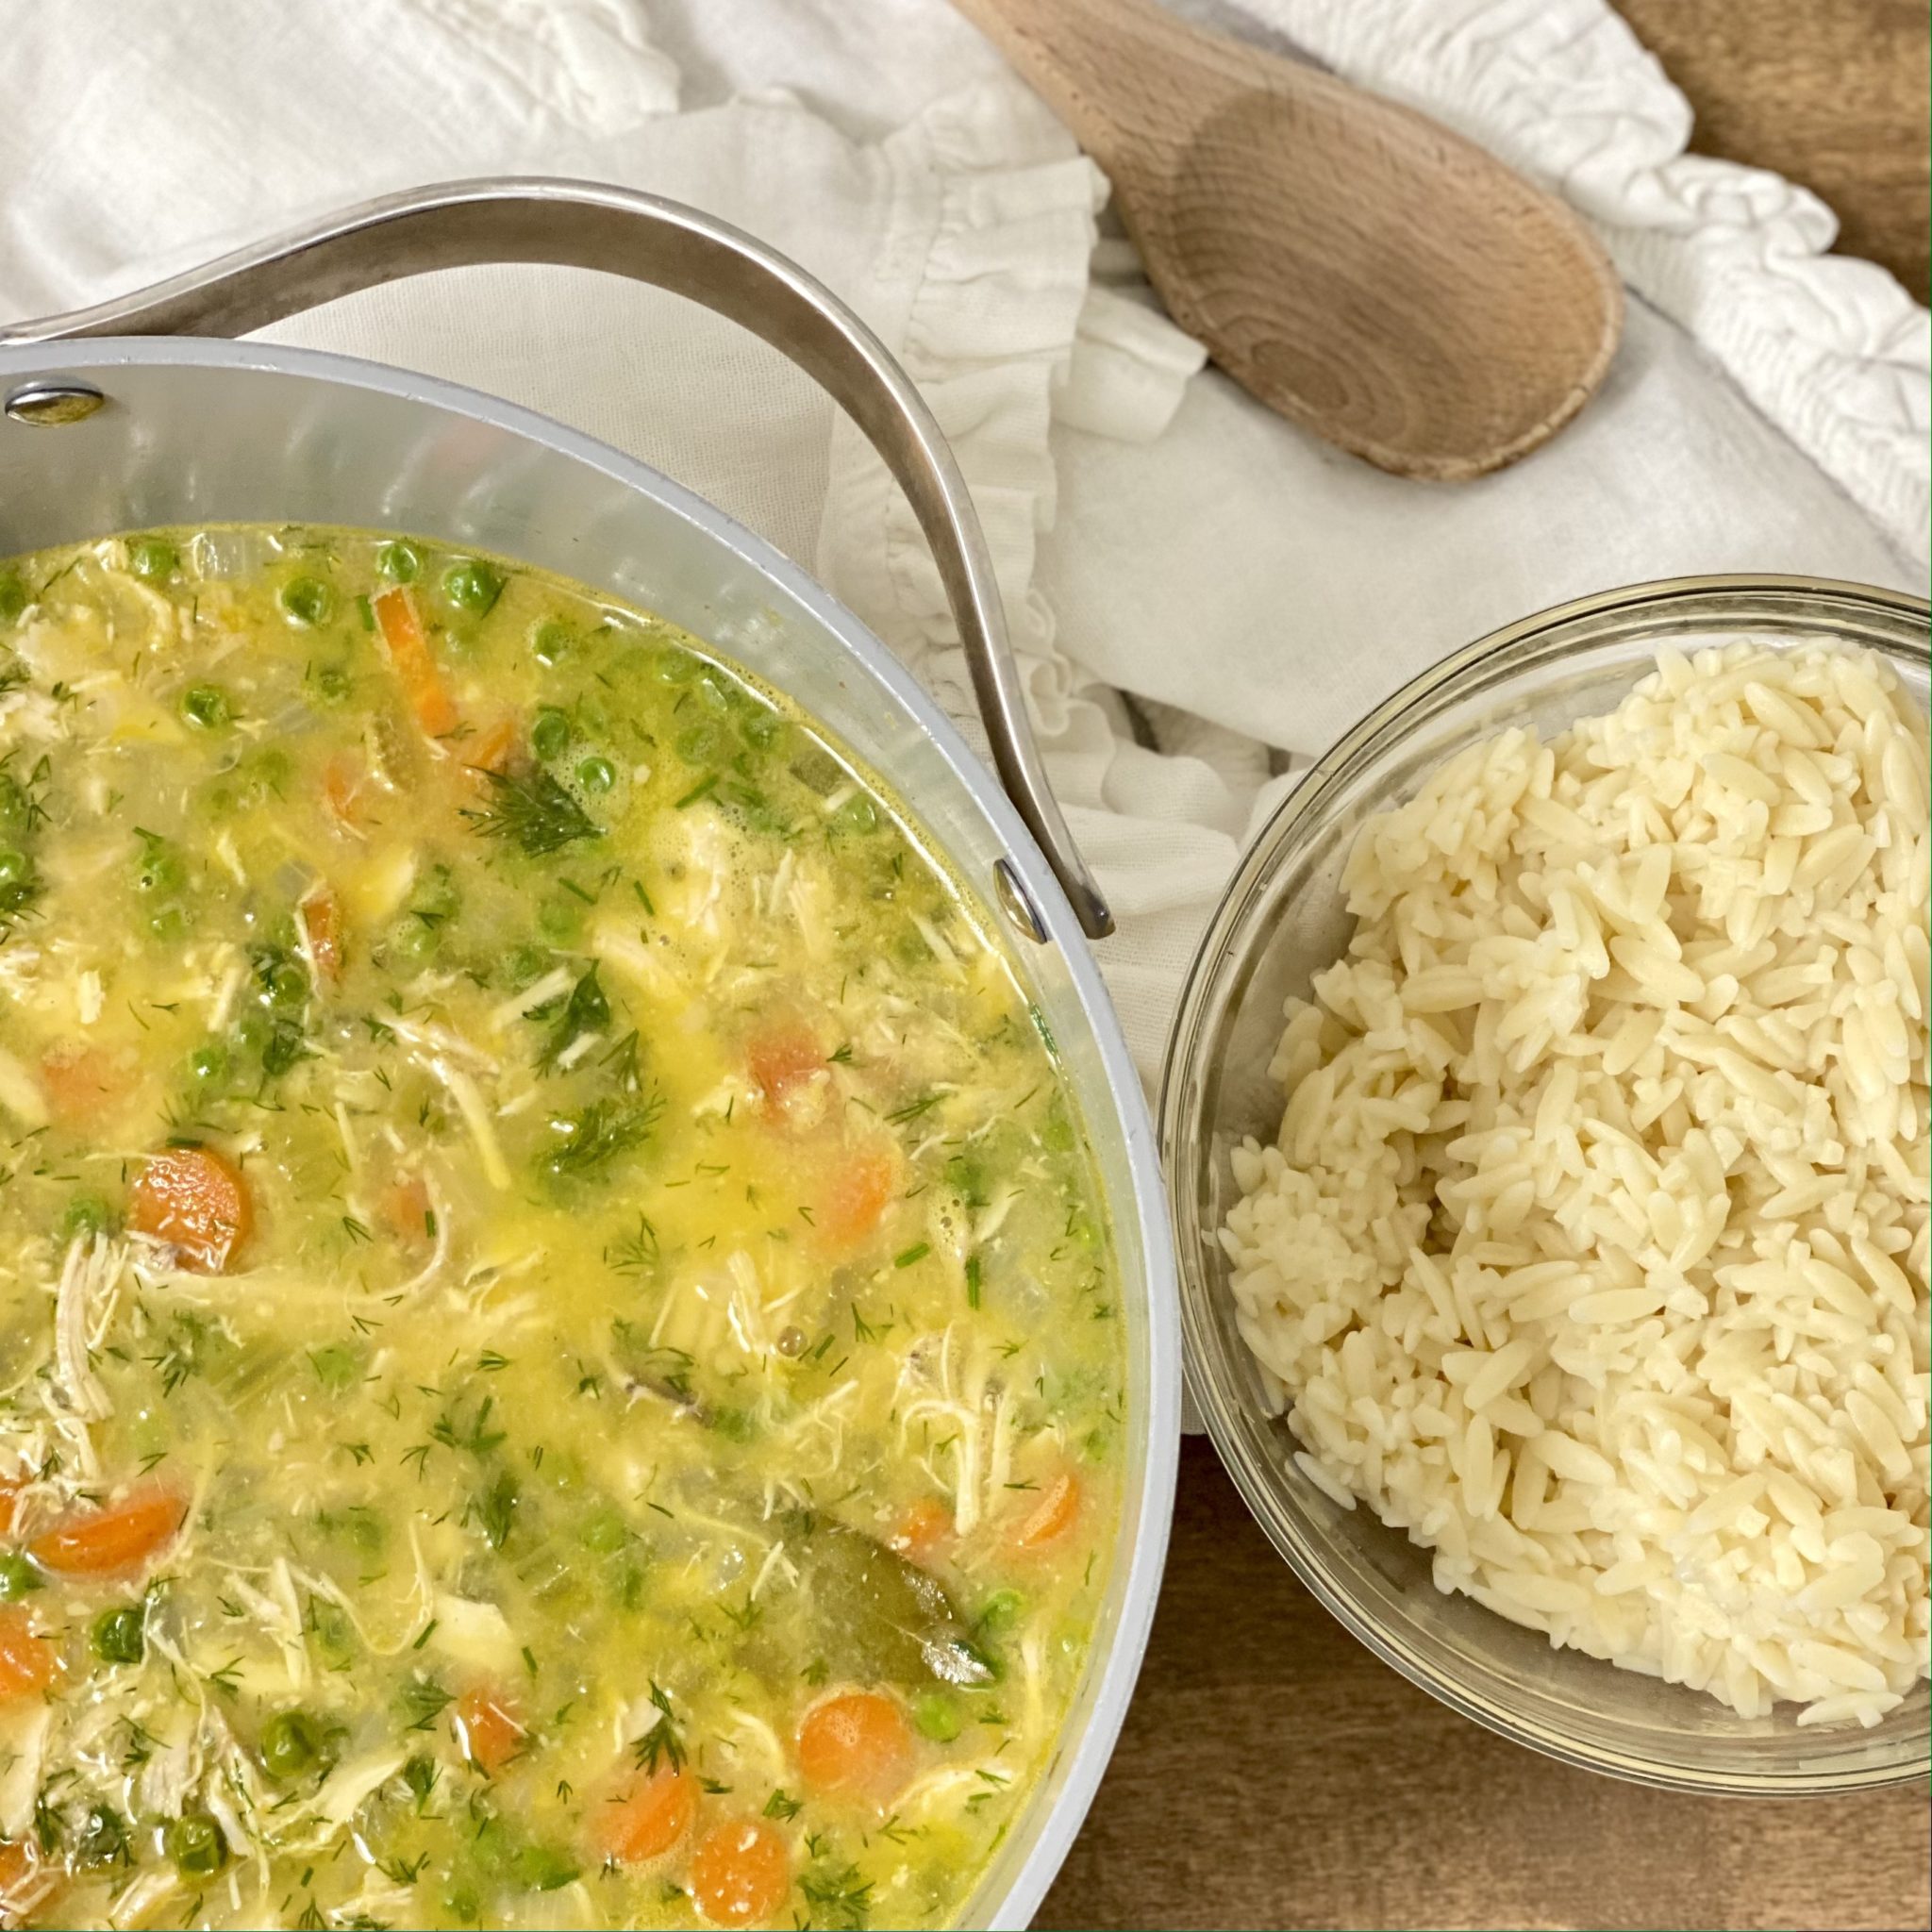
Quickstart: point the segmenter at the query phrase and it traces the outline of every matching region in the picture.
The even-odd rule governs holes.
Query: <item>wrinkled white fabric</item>
[[[1055,785],[1122,921],[1101,956],[1140,1065],[1153,1076],[1185,961],[1244,839],[1288,781],[1269,772],[1317,751],[1400,681],[1491,625],[1580,591],[1685,570],[1781,568],[1914,583],[1924,534],[1926,317],[1874,268],[1824,258],[1829,215],[1775,177],[1683,158],[1684,105],[1601,0],[1182,0],[1264,37],[1284,34],[1364,83],[1415,99],[1567,192],[1602,226],[1638,298],[1607,391],[1550,449],[1505,475],[1454,488],[1400,483],[1314,443],[1236,391],[1157,313],[1118,240],[1096,241],[1105,183],[946,0],[346,0],[301,10],[227,0],[0,0],[0,312],[19,314],[92,300],[338,204],[407,184],[493,171],[594,175],[687,198],[755,230],[819,273],[866,315],[933,400],[983,512]],[[918,669],[957,716],[970,711],[956,640],[914,523],[874,456],[824,399],[772,351],[672,297],[563,271],[480,270],[374,291],[275,333],[466,381],[580,425],[687,481],[809,567]]]

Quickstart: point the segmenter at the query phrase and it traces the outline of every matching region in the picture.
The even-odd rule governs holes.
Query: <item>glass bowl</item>
[[[1239,1334],[1218,1230],[1236,1196],[1229,1153],[1247,1135],[1272,1141],[1284,1102],[1267,1074],[1290,993],[1307,994],[1311,972],[1341,954],[1351,930],[1338,881],[1363,819],[1413,793],[1430,771],[1468,743],[1521,723],[1549,733],[1620,702],[1664,641],[1687,651],[1745,635],[1781,648],[1824,641],[1882,651],[1922,708],[1928,686],[1925,600],[1869,587],[1802,578],[1711,576],[1641,585],[1569,603],[1498,631],[1424,674],[1373,712],[1312,768],[1257,839],[1224,898],[1192,963],[1169,1046],[1158,1124],[1178,1249],[1189,1386],[1220,1454],[1257,1519],[1304,1583],[1365,1644],[1424,1689],[1489,1727],[1570,1763],[1662,1787],[1782,1796],[1873,1788],[1924,1774],[1928,1763],[1928,1697],[1924,1681],[1875,1728],[1799,1727],[1794,1704],[1745,1721],[1710,1697],[1568,1650],[1432,1583],[1428,1555],[1361,1506],[1345,1511],[1314,1487],[1291,1459],[1299,1444],[1267,1401],[1257,1366]]]

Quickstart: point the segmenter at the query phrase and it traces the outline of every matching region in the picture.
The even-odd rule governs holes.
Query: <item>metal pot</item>
[[[822,285],[748,236],[686,207],[628,191],[575,182],[495,180],[458,184],[384,198],[100,308],[0,329],[0,556],[148,525],[288,522],[395,529],[518,558],[663,614],[794,699],[902,799],[967,891],[994,898],[1019,939],[1012,955],[1028,994],[1045,1014],[1092,1147],[1109,1210],[1129,1339],[1127,1465],[1117,1553],[1090,1660],[1058,1752],[1030,1807],[964,1910],[968,1924],[1018,1927],[1029,1919],[1074,1839],[1117,1735],[1144,1648],[1165,1553],[1178,1440],[1179,1349],[1172,1242],[1155,1144],[1140,1085],[1084,936],[1104,937],[1112,923],[1056,807],[1028,727],[989,558],[970,498],[934,418],[876,338]],[[442,268],[514,260],[614,272],[690,296],[762,336],[818,379],[863,429],[908,493],[937,558],[966,649],[1003,791],[910,675],[858,621],[771,546],[648,467],[540,416],[448,383],[353,359],[225,339],[376,283]]]

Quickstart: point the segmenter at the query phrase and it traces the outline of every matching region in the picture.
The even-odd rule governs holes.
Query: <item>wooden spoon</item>
[[[1382,468],[1412,477],[1457,480],[1494,470],[1536,448],[1578,411],[1604,375],[1617,343],[1624,310],[1621,280],[1579,218],[1477,147],[1416,113],[1313,69],[1189,26],[1145,0],[956,0],[1057,112],[1112,181],[1120,212],[1169,311],[1237,381],[1277,412]]]

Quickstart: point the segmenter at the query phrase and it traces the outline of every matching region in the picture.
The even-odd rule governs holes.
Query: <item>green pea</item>
[[[960,1736],[963,1721],[957,1703],[942,1691],[927,1690],[920,1695],[914,1705],[914,1724],[922,1735],[936,1742],[949,1742]]]
[[[310,666],[306,680],[318,698],[329,704],[340,703],[349,695],[352,688],[351,675],[345,665],[334,663],[324,663]]]
[[[724,731],[715,723],[700,722],[686,728],[675,740],[674,747],[678,757],[688,764],[700,767],[709,765],[717,761],[726,742]]]
[[[18,1601],[32,1592],[44,1587],[44,1580],[29,1558],[16,1551],[0,1554],[0,1601]]]
[[[608,791],[616,782],[616,771],[611,761],[601,756],[591,756],[579,762],[575,770],[577,782],[588,791],[598,793]]]
[[[376,568],[381,575],[397,584],[409,584],[420,575],[422,559],[417,549],[408,541],[396,541],[383,544],[376,554]]]
[[[225,1080],[230,1070],[231,1060],[227,1050],[221,1042],[209,1040],[190,1053],[188,1064],[191,1080],[199,1085],[212,1085]]]
[[[0,772],[0,832],[15,836],[23,835],[30,828],[35,816],[35,808],[25,790],[10,774]]]
[[[466,1926],[477,1924],[481,1918],[481,1903],[475,1890],[466,1886],[456,1886],[445,1894],[443,1904],[447,1913],[458,1924]]]
[[[15,913],[30,901],[38,888],[38,879],[30,860],[24,855],[9,851],[6,856],[20,859],[20,863],[4,882],[0,882],[0,914]]]
[[[150,581],[164,579],[173,575],[179,563],[178,554],[174,544],[157,536],[136,540],[129,547],[129,567],[136,575]]]
[[[539,930],[545,938],[559,945],[571,944],[580,936],[583,921],[581,906],[574,900],[551,899],[541,904],[538,912]]]
[[[220,1826],[213,1817],[205,1812],[191,1812],[169,1823],[164,1833],[164,1846],[178,1874],[186,1880],[207,1878],[219,1872],[226,1858],[226,1848]]]
[[[305,575],[291,580],[281,590],[279,599],[283,610],[291,621],[306,627],[313,627],[326,622],[335,608],[335,593],[328,584],[317,577]]]
[[[546,707],[538,712],[531,730],[531,748],[540,760],[549,762],[561,756],[568,746],[572,733],[569,718],[561,709]]]
[[[1064,1112],[1056,1104],[1041,1130],[1041,1139],[1042,1146],[1051,1151],[1062,1153],[1071,1151],[1074,1142],[1072,1126]]]
[[[599,1554],[611,1554],[624,1547],[629,1537],[629,1531],[622,1516],[613,1508],[605,1507],[597,1510],[587,1519],[578,1533],[579,1541],[585,1548]]]
[[[360,1378],[362,1368],[361,1359],[356,1351],[346,1343],[329,1343],[309,1351],[309,1360],[318,1378],[325,1388],[339,1391],[347,1389]]]
[[[27,854],[16,847],[0,847],[0,891],[25,884],[32,875],[32,862]]]
[[[700,669],[700,661],[694,654],[676,646],[670,646],[656,658],[655,670],[658,680],[668,685],[677,686],[689,683]]]
[[[461,906],[461,894],[453,872],[449,865],[440,864],[435,866],[410,902],[410,909],[428,918],[444,921],[454,916]]]
[[[513,1880],[523,1887],[541,1892],[558,1890],[575,1880],[580,1869],[567,1855],[554,1847],[543,1845],[529,1845],[517,1852],[510,1864]]]
[[[487,614],[496,605],[504,587],[502,576],[487,562],[480,558],[451,566],[442,578],[443,592],[448,601],[459,608],[479,616]]]
[[[190,689],[181,699],[181,710],[188,723],[202,729],[219,729],[232,722],[233,708],[228,694],[218,686],[199,685]]]
[[[387,951],[391,961],[406,967],[425,966],[436,957],[441,943],[440,926],[430,922],[412,917],[398,922],[390,932]]]
[[[310,989],[307,971],[293,958],[274,958],[264,962],[259,971],[261,1004],[274,1009],[288,1010],[302,1006]]]
[[[569,654],[575,644],[575,636],[569,625],[555,620],[547,620],[538,625],[531,635],[530,647],[534,657],[544,665],[554,665]]]
[[[1017,1620],[1024,1607],[1024,1599],[1016,1590],[1005,1589],[994,1592],[987,1598],[981,1607],[974,1626],[975,1634],[997,1634],[1010,1627]]]
[[[877,828],[879,818],[877,808],[873,799],[863,792],[857,792],[842,804],[835,815],[835,824],[842,830],[862,835],[871,833]]]
[[[83,1194],[75,1197],[64,1210],[61,1223],[61,1235],[64,1241],[84,1236],[92,1237],[105,1234],[112,1224],[112,1215],[106,1202],[96,1195]]]
[[[741,720],[740,728],[745,740],[752,747],[760,751],[770,750],[784,734],[786,721],[777,713],[761,706],[748,711]]]
[[[144,1609],[137,1603],[112,1607],[101,1612],[94,1620],[91,1633],[92,1646],[97,1657],[105,1663],[129,1665],[141,1663],[144,1656]]]
[[[165,942],[178,941],[186,938],[188,930],[188,920],[185,910],[177,906],[166,906],[156,908],[148,917],[147,924],[151,936]]]
[[[258,1747],[264,1769],[273,1777],[283,1780],[296,1778],[313,1767],[322,1756],[324,1740],[321,1729],[314,1719],[299,1708],[280,1711],[263,1727]]]
[[[10,572],[0,574],[0,623],[10,623],[18,618],[25,608],[28,598],[25,584],[18,575]]]
[[[137,887],[144,894],[159,896],[177,891],[186,884],[186,870],[180,856],[163,841],[149,837],[145,841],[137,873]]]

